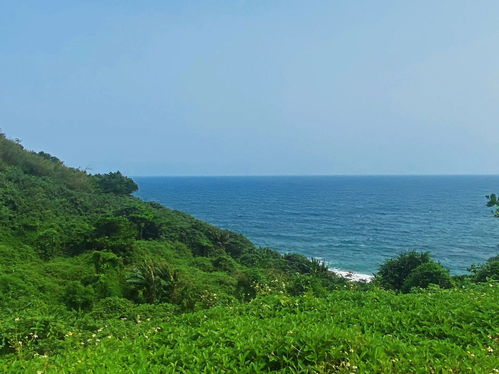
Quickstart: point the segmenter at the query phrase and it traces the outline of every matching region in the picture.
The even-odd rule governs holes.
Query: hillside
[[[137,185],[119,172],[97,175],[65,166],[62,161],[46,153],[29,151],[0,133],[0,371],[5,372],[142,372],[146,373],[185,372],[401,372],[492,372],[499,367],[497,360],[499,318],[497,284],[493,275],[498,262],[493,261],[475,270],[475,275],[451,279],[442,267],[422,255],[416,271],[402,275],[403,269],[393,270],[399,262],[385,264],[374,284],[353,283],[336,276],[323,264],[296,254],[282,254],[269,248],[258,248],[242,235],[214,227],[187,214],[133,197]]]

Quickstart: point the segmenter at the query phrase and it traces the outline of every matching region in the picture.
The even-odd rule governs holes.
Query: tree
[[[161,235],[161,228],[160,224],[156,221],[155,217],[151,210],[145,209],[142,205],[138,204],[134,206],[129,206],[121,209],[115,212],[115,216],[124,217],[134,224],[136,226],[138,235],[137,239],[142,240],[142,239],[146,240],[159,239]]]
[[[499,201],[496,194],[490,194],[492,195],[487,195],[486,198],[488,199],[487,206],[490,207],[497,207],[494,213],[496,217],[498,217],[499,219]]]
[[[138,234],[135,226],[124,217],[115,217],[103,217],[97,220],[94,225],[94,228],[90,242],[91,247],[96,250],[108,250],[120,255],[125,254],[132,250],[134,241]]]
[[[480,265],[476,265],[472,266],[469,270],[473,272],[475,280],[479,282],[486,282],[488,278],[496,281],[499,280],[499,255],[496,256],[489,258],[484,264]],[[490,207],[497,207],[495,211],[493,212],[495,216],[499,218],[499,200],[496,194],[492,194],[485,197],[488,199],[487,206]]]
[[[111,172],[106,174],[98,174],[94,176],[98,186],[103,192],[108,193],[113,193],[119,195],[128,195],[138,190],[138,186],[132,179],[122,175],[119,171],[115,172]]]

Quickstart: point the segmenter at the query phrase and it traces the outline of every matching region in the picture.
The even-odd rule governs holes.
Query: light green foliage
[[[2,332],[7,341],[19,341],[0,360],[0,367],[5,373],[32,372],[56,373],[63,372],[206,373],[217,372],[251,373],[266,372],[299,373],[492,373],[498,362],[499,337],[495,329],[498,325],[497,286],[485,284],[464,289],[436,290],[421,293],[400,295],[381,290],[365,292],[337,291],[324,298],[277,296],[261,296],[246,304],[216,307],[198,312],[179,315],[166,304],[151,305],[147,311],[118,299],[104,299],[90,319],[67,316],[63,319],[49,319],[43,314],[38,317],[24,313],[18,315],[19,320],[10,319]],[[28,334],[40,330],[36,339]],[[56,334],[46,335],[49,328]]]

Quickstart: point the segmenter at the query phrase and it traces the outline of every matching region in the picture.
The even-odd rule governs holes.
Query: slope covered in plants
[[[454,279],[425,253],[409,252],[383,264],[375,282],[368,284],[349,282],[331,273],[323,263],[295,254],[281,254],[268,248],[258,248],[242,235],[215,227],[183,213],[133,197],[136,183],[118,172],[98,175],[67,167],[57,158],[43,152],[30,152],[0,133],[0,371],[5,372],[159,372],[410,372],[492,372],[498,366],[496,352],[498,347],[497,258],[474,268],[474,275]]]

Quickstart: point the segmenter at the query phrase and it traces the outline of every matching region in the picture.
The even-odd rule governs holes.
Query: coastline
[[[371,282],[374,278],[374,276],[372,275],[354,272],[352,271],[346,271],[334,268],[331,268],[330,271],[341,277],[342,277],[351,281],[359,282],[363,282],[367,283]]]

